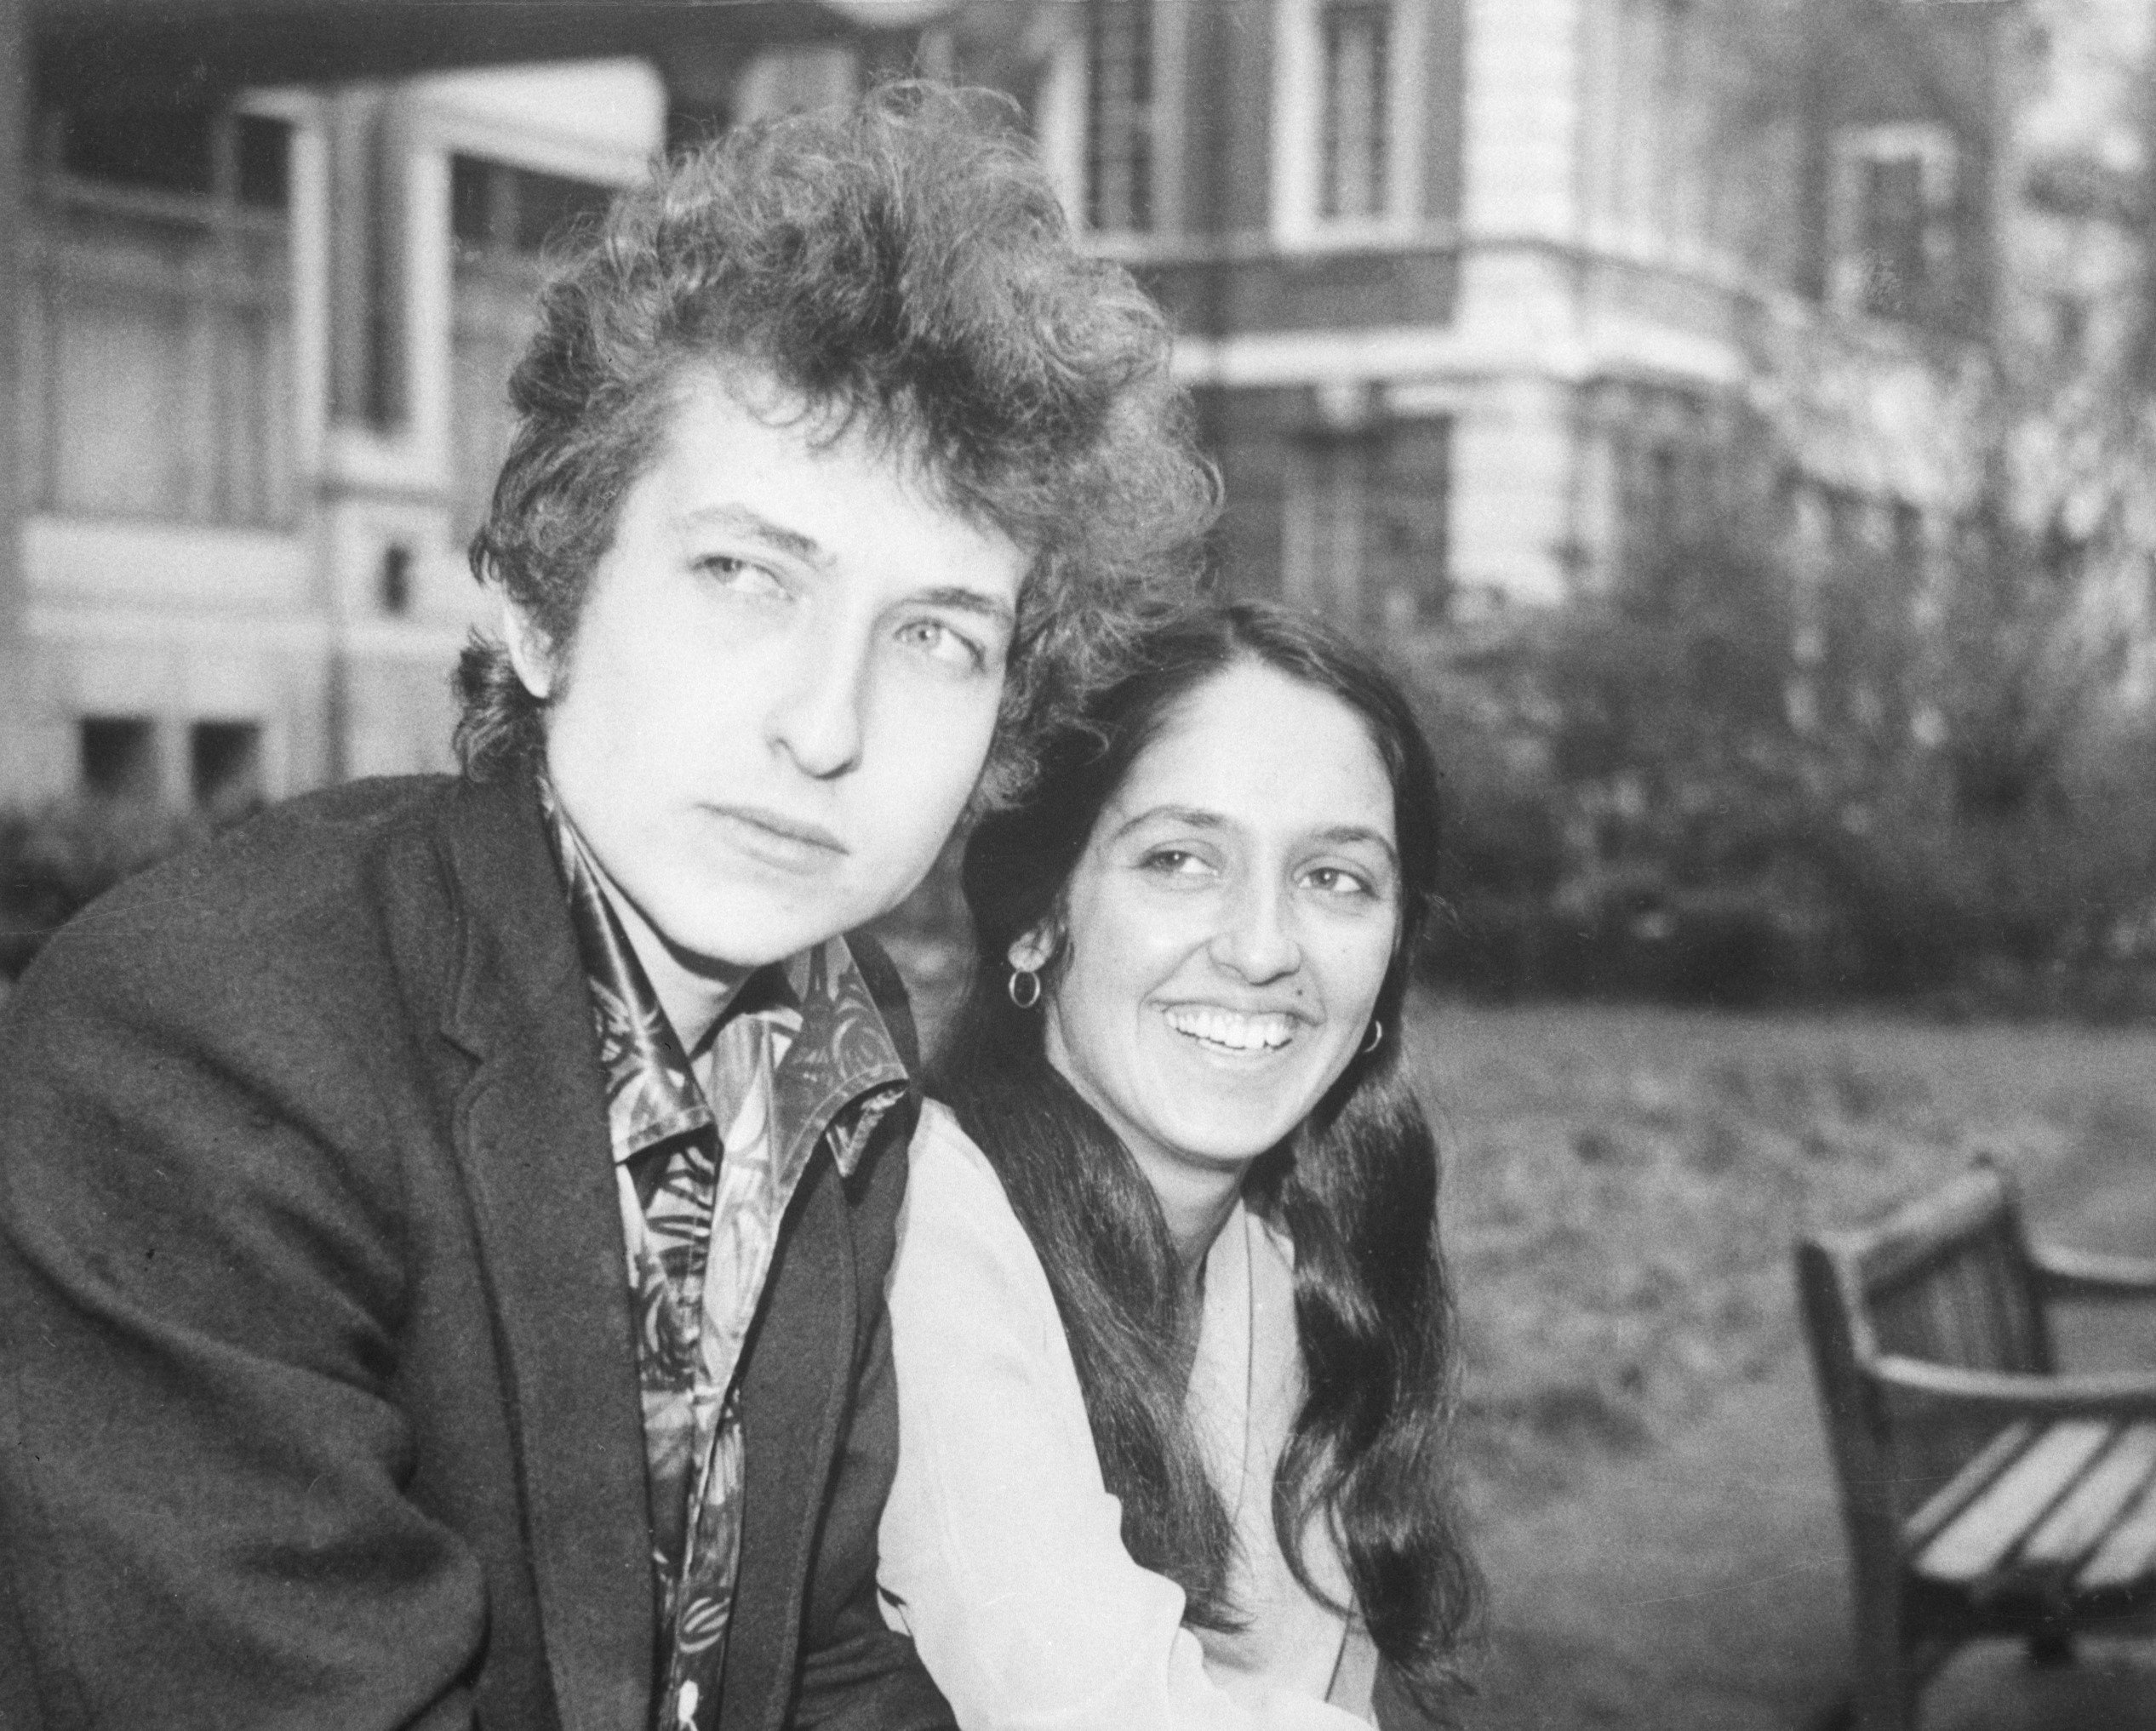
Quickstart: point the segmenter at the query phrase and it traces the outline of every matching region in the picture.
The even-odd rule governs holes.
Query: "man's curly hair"
[[[539,328],[510,382],[518,430],[470,556],[474,574],[518,604],[558,658],[570,647],[593,571],[611,543],[623,498],[659,454],[683,370],[701,365],[763,373],[783,389],[819,438],[863,431],[966,521],[1001,532],[1031,556],[997,730],[978,803],[997,804],[1029,778],[1035,741],[1119,667],[1124,652],[1161,607],[1187,591],[1217,503],[1217,483],[1193,446],[1187,400],[1169,379],[1169,335],[1161,313],[1124,270],[1078,251],[1055,193],[995,99],[916,83],[882,86],[850,107],[746,126],[660,167],[570,253],[541,294]],[[524,690],[501,646],[475,635],[457,670],[459,755],[468,776],[485,780],[542,746],[544,705]]]

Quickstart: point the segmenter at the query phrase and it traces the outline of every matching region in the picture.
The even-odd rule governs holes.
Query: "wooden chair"
[[[2033,1248],[2027,1241],[2011,1179],[1982,1158],[1966,1174],[1861,1230],[1820,1235],[1796,1247],[1801,1311],[1839,1481],[1852,1567],[1858,1671],[1855,1718],[1861,1731],[1900,1731],[1913,1725],[1922,1683],[1960,1642],[1982,1634],[2023,1637],[2036,1660],[2068,1658],[2074,1630],[2156,1606],[2156,1329],[2147,1374],[2057,1374],[2047,1301],[2156,1299],[2156,1262]]]

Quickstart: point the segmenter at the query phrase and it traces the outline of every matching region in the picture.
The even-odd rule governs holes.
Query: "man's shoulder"
[[[347,784],[285,801],[199,847],[188,849],[125,882],[83,911],[48,947],[65,951],[71,945],[238,926],[260,930],[289,910],[353,910],[357,885],[388,867],[393,871],[412,845],[431,833],[444,806],[455,797],[455,784],[447,777],[382,778]]]
[[[451,901],[432,839],[449,804],[461,797],[457,782],[439,776],[382,779],[348,784],[285,802],[204,844],[186,851],[117,886],[56,933],[22,979],[10,1008],[22,1013],[88,998],[181,1010],[190,999],[218,1000],[243,984],[287,999],[291,983],[318,980],[335,994],[386,947],[390,923],[441,927]]]

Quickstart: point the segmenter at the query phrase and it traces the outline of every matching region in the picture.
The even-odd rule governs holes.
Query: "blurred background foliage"
[[[1970,536],[1940,597],[1912,598],[1919,578],[1883,557],[1844,566],[1809,590],[1760,542],[1741,535],[1668,549],[1636,590],[1455,633],[1401,668],[1450,771],[1447,907],[1432,962],[1434,978],[1473,995],[1633,997],[1748,1006],[1855,997],[1913,1000],[1945,1013],[2068,1014],[2110,1018],[2156,1011],[2156,716],[2113,702],[2117,670],[2081,629],[2074,590],[2043,576],[2040,560],[2009,524],[1988,523]]]

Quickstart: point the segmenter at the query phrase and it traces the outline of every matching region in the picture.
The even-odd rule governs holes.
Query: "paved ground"
[[[1492,1591],[1493,1648],[1466,1722],[1479,1731],[1584,1731],[1600,1726],[1684,1731],[1821,1731],[1847,1697],[1850,1668],[1845,1562],[1822,1436],[1801,1350],[1793,1350],[1679,1441],[1644,1455],[1603,1462],[1556,1501],[1479,1541]],[[2156,1731],[2156,1631],[2132,1637],[2085,1642],[2078,1663],[2063,1670],[2031,1670],[2015,1645],[1982,1642],[1959,1654],[1926,1693],[1921,1731]],[[2156,1254],[2156,1150],[2142,1171],[2065,1176],[2032,1207],[2040,1232],[2087,1247]],[[2156,1329],[2115,1313],[2106,1325],[2067,1336],[2064,1350],[2080,1361],[2156,1366]]]

